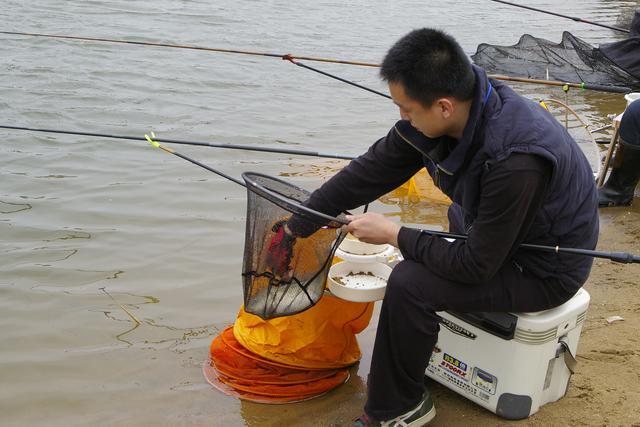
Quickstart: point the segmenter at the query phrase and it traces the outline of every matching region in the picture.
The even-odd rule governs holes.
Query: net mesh
[[[337,247],[344,237],[340,227],[347,221],[343,216],[335,218],[308,209],[301,204],[310,196],[309,192],[279,179],[256,173],[247,172],[242,175],[247,185],[248,193],[243,276],[244,307],[246,311],[262,318],[267,319],[299,313],[315,305],[323,294],[330,262]],[[283,232],[285,225],[295,223],[297,229],[292,238]],[[305,230],[300,232],[301,225]]]
[[[480,44],[472,58],[474,63],[484,68],[487,72],[502,74],[514,77],[525,77],[535,79],[554,80],[568,82],[583,82],[589,84],[607,86],[624,86],[634,88],[640,88],[640,81],[610,60],[599,49],[567,32],[563,32],[561,43],[556,43],[526,34],[521,37],[517,44],[510,46],[501,46],[486,44]]]

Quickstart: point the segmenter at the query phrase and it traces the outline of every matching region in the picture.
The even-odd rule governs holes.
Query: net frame
[[[309,309],[317,303],[324,293],[326,278],[334,253],[346,234],[340,228],[348,222],[342,213],[336,217],[315,210],[302,205],[311,196],[308,191],[278,178],[255,172],[245,172],[241,174],[246,184],[248,195],[245,243],[245,253],[243,265],[243,289],[245,310],[266,320],[272,318],[296,314]],[[260,267],[262,259],[256,254],[255,223],[250,218],[257,213],[250,211],[252,200],[251,193],[262,199],[276,206],[283,211],[295,215],[308,221],[319,229],[336,229],[335,238],[328,249],[324,249],[323,259],[316,271],[301,280],[293,273],[290,278],[284,279]],[[268,279],[266,292],[259,290],[265,286],[257,285],[257,279]],[[263,231],[262,240],[267,235]]]
[[[253,176],[260,177],[277,182],[282,185],[304,194],[308,197],[311,193],[304,189],[281,179],[264,174],[255,172],[245,172],[241,174],[247,186],[247,189],[276,204],[289,212],[301,215],[311,220],[320,219],[328,222],[326,225],[332,228],[338,228],[343,225],[347,225],[348,221],[339,217],[331,216],[307,207],[301,204],[306,200],[293,200],[288,196],[279,192],[268,189],[251,178]]]

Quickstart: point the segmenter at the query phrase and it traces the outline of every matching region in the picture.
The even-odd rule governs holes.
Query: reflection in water
[[[0,200],[0,213],[4,214],[15,213],[20,211],[32,209],[32,205],[27,203],[13,203],[7,202]]]
[[[136,326],[140,325],[141,323],[130,311],[121,304],[117,302],[113,296],[104,288],[106,287],[102,287],[98,289],[101,290],[107,295],[130,317],[136,324]]]
[[[320,162],[315,162],[311,164],[305,163],[289,163],[287,170],[279,173],[279,176],[284,177],[311,177],[315,178],[328,179],[349,163],[343,160],[323,160]]]
[[[114,303],[128,316],[128,319],[119,318],[110,311],[101,310],[108,319],[119,322],[133,323],[133,326],[115,335],[117,340],[127,345],[127,347],[132,347],[138,344],[144,349],[152,349],[167,348],[176,353],[184,353],[190,341],[194,339],[216,335],[221,330],[213,325],[198,326],[191,328],[180,328],[159,323],[152,319],[140,319],[132,313],[132,310],[139,310],[141,306],[149,304],[157,304],[161,301],[153,296],[143,295],[137,295],[126,292],[120,294],[127,295],[144,300],[141,302],[122,304],[110,293],[104,287],[98,288],[109,296]],[[124,338],[139,328],[145,326],[153,327],[159,329],[143,331],[146,335],[138,339]],[[155,334],[159,335],[159,338],[150,338]],[[167,331],[169,331],[169,337],[165,337]]]
[[[594,135],[589,130],[594,127],[587,120],[582,118],[576,111],[565,102],[552,98],[541,100],[545,106],[565,127],[573,138],[578,144],[587,158],[593,172],[596,177],[600,174],[601,164],[601,153],[595,141]]]
[[[422,170],[410,181],[380,198],[378,201],[386,205],[384,216],[396,219],[403,224],[418,224],[423,228],[442,230],[448,226],[447,211],[450,201],[433,183],[426,171]],[[326,161],[321,163],[307,164],[289,164],[288,172],[282,172],[279,176],[290,177],[310,177],[328,179],[348,164],[344,161]]]
[[[128,347],[132,347],[133,343],[122,338],[124,336],[128,334],[136,329],[140,326],[140,323],[134,323],[134,326],[116,335],[116,339],[121,342],[126,344]],[[124,321],[121,319],[119,319],[114,316],[108,311],[103,311],[104,315],[108,318],[112,320],[119,321]]]
[[[379,201],[388,206],[393,206],[396,210],[386,211],[385,216],[398,219],[401,223],[407,225],[415,225],[420,228],[439,230],[445,230],[448,226],[447,213],[448,207],[451,202],[435,185],[424,168],[409,181],[398,188],[381,197]]]
[[[240,413],[246,425],[250,427],[257,427],[273,425],[300,426],[335,426],[350,425],[355,418],[361,414],[359,412],[364,405],[366,397],[366,385],[362,378],[356,374],[358,363],[350,369],[350,377],[347,382],[326,394],[307,401],[282,405],[274,405],[262,404],[240,400]]]
[[[71,232],[62,232],[62,236],[58,237],[54,237],[46,239],[43,239],[43,241],[50,242],[55,240],[59,240],[82,239],[89,239],[91,238],[91,234],[87,232],[79,231],[73,231]]]

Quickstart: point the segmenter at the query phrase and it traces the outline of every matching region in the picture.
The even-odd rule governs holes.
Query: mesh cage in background
[[[503,74],[508,76],[569,82],[583,82],[589,84],[607,86],[623,86],[633,88],[640,88],[640,81],[632,75],[605,56],[599,49],[567,32],[563,32],[561,43],[556,43],[526,34],[522,35],[518,43],[512,46],[489,45],[484,43],[479,45],[475,54],[471,56],[474,63],[482,67],[489,73]]]
[[[347,222],[343,215],[336,218],[308,209],[301,204],[309,198],[309,192],[279,179],[258,173],[249,172],[241,174],[247,186],[247,211],[243,271],[244,310],[248,312],[267,319],[299,313],[315,305],[324,293],[326,278],[335,250],[345,236],[340,227]],[[291,247],[290,258],[287,274],[281,275],[274,271],[270,250],[279,228],[294,216],[297,224],[304,224],[309,231],[297,237]]]

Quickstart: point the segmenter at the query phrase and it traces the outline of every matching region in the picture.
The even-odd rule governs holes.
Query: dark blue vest
[[[476,77],[476,88],[469,119],[461,140],[451,145],[455,147],[443,156],[441,151],[450,141],[445,137],[434,140],[426,137],[405,121],[398,122],[395,129],[398,134],[423,154],[425,166],[439,188],[453,200],[452,209],[462,210],[465,231],[470,231],[477,213],[481,178],[495,163],[505,159],[512,153],[531,153],[548,159],[553,166],[551,181],[543,203],[525,239],[526,243],[589,249],[595,249],[598,236],[597,194],[593,172],[582,150],[559,122],[538,104],[519,96],[505,84],[488,78],[483,70],[474,66]],[[527,271],[540,278],[557,277],[571,287],[581,286],[586,280],[592,266],[592,257],[550,253],[522,249],[515,253],[514,260]]]

